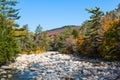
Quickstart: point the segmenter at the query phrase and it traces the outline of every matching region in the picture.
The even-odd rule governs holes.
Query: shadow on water
[[[38,73],[37,72],[33,72],[27,69],[22,72],[13,72],[13,76],[14,75],[12,79],[13,80],[35,80],[34,77],[34,76],[38,76]]]
[[[54,73],[47,73],[46,71],[48,70],[44,68],[46,67],[40,66],[39,64],[35,64],[30,67],[35,68],[37,68],[35,69],[42,70],[44,72],[45,70],[46,73],[46,79],[45,80],[81,80],[80,78],[85,77],[85,75],[83,75],[79,72],[78,72],[72,73],[74,72],[68,73],[70,72],[64,71],[69,75],[61,77]],[[36,80],[36,78],[34,77],[39,76],[41,75],[42,77],[42,72],[38,71],[32,71],[28,69],[25,69],[23,72],[19,71],[14,71],[12,72],[13,76],[11,80]],[[45,79],[41,78],[43,79],[43,80]]]
[[[39,72],[28,70],[30,69],[26,69],[23,71],[13,71],[12,73],[13,75],[12,80],[35,80],[35,76],[41,75],[38,73]],[[39,64],[34,64],[30,67],[33,68],[40,69],[41,68]]]

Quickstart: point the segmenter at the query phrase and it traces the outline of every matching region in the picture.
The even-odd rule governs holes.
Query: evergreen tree
[[[78,30],[73,29],[72,34],[75,39],[79,36],[79,34]]]
[[[116,13],[115,13],[119,20],[120,20],[120,4],[119,2],[118,7],[116,10]]]
[[[120,2],[118,5],[118,9],[120,9]]]
[[[36,45],[34,37],[35,37],[34,33],[30,32],[29,31],[28,26],[29,28],[28,24],[24,25],[23,25],[22,29],[26,30],[25,31],[25,35],[20,37],[21,42],[22,46],[22,50],[25,51],[30,52],[31,51],[35,51],[36,49]]]
[[[71,48],[72,42],[71,43],[68,41],[72,41],[71,40],[72,35],[76,35],[76,33],[74,33],[72,28],[70,27],[66,27],[68,28],[65,28],[63,33],[55,36],[52,44],[54,46],[52,46],[54,51],[55,50],[56,50],[62,53],[69,53],[70,48],[70,46],[72,51],[72,46]],[[68,49],[69,47],[69,51]]]
[[[93,25],[91,26],[95,28],[97,28],[95,27],[99,28],[101,16],[103,16],[103,12],[101,11],[99,7],[95,7],[95,9],[87,9],[85,10],[89,12],[87,13],[92,13],[92,15],[90,17],[91,20],[89,20]]]
[[[65,28],[63,33],[62,34],[64,35],[62,35],[64,39],[64,40],[70,36],[72,35],[73,29],[70,27],[66,27],[68,28]]]
[[[5,16],[7,16],[7,19],[10,19],[15,20],[20,18],[20,16],[18,16],[19,12],[18,13],[19,9],[14,9],[13,7],[17,5],[15,4],[19,3],[15,0],[0,0],[0,13]]]
[[[36,36],[37,35],[42,32],[42,27],[39,25],[38,25],[35,31]]]
[[[29,28],[28,24],[25,24],[25,26],[24,24],[22,28],[27,31],[29,31],[28,26]]]
[[[64,49],[66,49],[65,46],[65,35],[63,34],[59,34],[61,35],[55,35],[52,45],[54,46],[52,46],[53,50],[55,50],[61,52],[63,52]]]
[[[28,52],[37,50],[36,49],[36,44],[34,38],[34,34],[32,32],[28,32],[24,39],[23,51],[27,51]]]
[[[86,36],[89,36],[88,38],[85,37],[86,38],[86,42],[90,42],[89,44],[92,44],[89,46],[90,51],[87,52],[92,53],[92,54],[89,54],[90,56],[97,56],[99,52],[98,52],[98,48],[100,44],[99,44],[99,39],[100,39],[100,37],[98,33],[98,31],[101,28],[102,25],[101,24],[100,20],[101,20],[101,17],[103,16],[103,12],[100,10],[100,8],[97,7],[95,7],[95,9],[86,9],[89,13],[92,13],[92,15],[90,17],[91,20],[88,21],[90,22],[91,25],[89,29],[89,32],[88,33],[89,35]],[[87,43],[88,44],[88,43]],[[97,53],[97,54],[96,54]]]
[[[19,47],[19,43],[18,42],[14,36],[15,32],[14,28],[18,26],[18,25],[15,24],[14,20],[21,18],[18,16],[18,9],[14,9],[13,6],[16,6],[17,2],[18,1],[13,0],[15,1],[11,0],[0,0],[0,63],[8,63],[16,56],[20,49]]]
[[[38,39],[39,43],[39,47],[42,49],[46,50],[50,50],[51,49],[50,44],[50,39],[47,34],[47,31],[43,32],[42,32],[39,37]]]
[[[0,49],[0,63],[9,63],[12,59],[13,61],[13,59],[17,54],[20,50],[19,45],[19,44],[14,36],[15,33],[11,26],[15,25],[14,24],[13,20],[12,23],[10,19],[9,21],[5,16],[1,15],[0,16],[0,34],[1,32],[0,37],[0,46],[1,44]]]
[[[58,51],[59,45],[60,40],[59,35],[55,35],[53,39],[52,43],[51,47],[52,45],[52,50]]]

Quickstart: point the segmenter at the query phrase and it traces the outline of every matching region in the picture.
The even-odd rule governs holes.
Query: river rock
[[[5,71],[2,69],[0,69],[0,72]]]
[[[6,74],[7,72],[6,71],[2,71],[1,74]]]
[[[35,76],[35,80],[42,80],[42,77],[41,76],[37,76],[36,78]]]
[[[53,70],[47,70],[47,74],[50,74],[56,72]]]
[[[9,66],[1,66],[1,69],[7,70],[11,70],[13,68]]]
[[[65,78],[68,78],[72,80],[72,78],[74,78],[73,80],[103,80],[101,79],[114,80],[115,78],[119,78],[120,70],[120,66],[116,67],[117,63],[116,65],[111,65],[111,62],[107,62],[98,60],[80,57],[76,57],[72,55],[61,54],[54,52],[47,52],[43,54],[35,54],[25,55],[23,54],[17,57],[14,63],[10,64],[12,66],[23,72],[24,73],[19,74],[19,77],[24,76],[24,78],[27,80],[29,80],[28,75],[29,77],[30,76],[36,80],[65,80]],[[28,76],[25,75],[26,72]],[[78,79],[75,78],[77,77]],[[13,79],[16,80],[18,79]]]
[[[13,76],[10,74],[8,74],[8,78],[11,78]]]
[[[37,71],[39,69],[33,68],[29,68],[30,71]]]
[[[5,78],[1,78],[0,80],[7,80]]]
[[[88,80],[88,79],[84,77],[85,78],[81,78],[81,80]]]
[[[1,77],[6,78],[7,78],[7,75],[4,75]]]

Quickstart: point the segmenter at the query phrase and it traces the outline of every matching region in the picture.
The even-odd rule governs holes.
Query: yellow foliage
[[[28,52],[26,51],[24,51],[20,53],[24,54],[28,54]]]
[[[68,54],[70,54],[70,51],[68,50],[63,50],[63,53]]]
[[[27,32],[26,30],[16,30],[15,33],[16,38],[18,36],[24,36],[28,33]]]
[[[34,51],[24,51],[20,53],[23,54],[39,54],[47,51],[45,51],[45,50],[41,48],[38,48]]]
[[[9,25],[10,24],[14,24],[14,20],[8,20]]]

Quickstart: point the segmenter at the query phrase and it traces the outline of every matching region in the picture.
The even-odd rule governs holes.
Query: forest
[[[15,0],[10,0],[12,1],[4,0],[0,0],[0,65],[10,63],[16,58],[18,54],[38,54],[47,51],[58,51],[63,54],[76,54],[82,56],[86,56],[92,58],[101,58],[107,60],[113,61],[120,60],[120,4],[118,4],[117,8],[108,12],[104,13],[99,7],[89,8],[84,9],[89,13],[91,14],[90,19],[83,22],[84,23],[79,26],[79,29],[75,29],[73,25],[67,25],[63,27],[63,31],[59,34],[55,34],[51,37],[48,35],[49,31],[44,31],[42,30],[42,26],[40,25],[37,26],[35,31],[33,32],[29,31],[29,25],[27,24],[23,25],[20,29],[19,24],[16,23],[16,22],[21,16],[19,16],[19,13],[20,9],[16,9],[15,6],[19,3]],[[60,29],[62,28],[57,28]],[[57,29],[52,29],[55,30]]]

